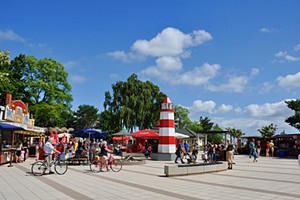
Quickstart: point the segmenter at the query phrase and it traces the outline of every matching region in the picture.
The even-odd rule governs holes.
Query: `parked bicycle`
[[[99,158],[101,159],[95,159],[91,161],[90,166],[91,171],[95,172],[106,171],[107,171],[109,167],[111,170],[115,172],[119,172],[122,168],[122,162],[120,160],[116,160],[113,156],[111,153],[108,159],[108,163],[106,163],[104,162],[102,157]]]
[[[68,165],[64,161],[60,159],[60,154],[59,154],[50,162],[49,166],[47,166],[47,162],[45,160],[43,161],[38,161],[32,164],[31,171],[34,175],[38,176],[42,176],[44,174],[48,167],[50,167],[54,165],[55,172],[60,175],[61,175],[65,174],[68,169]]]

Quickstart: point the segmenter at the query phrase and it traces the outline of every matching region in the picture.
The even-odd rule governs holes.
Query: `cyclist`
[[[49,138],[45,145],[44,146],[44,153],[45,151],[44,155],[45,161],[47,164],[47,169],[49,170],[49,174],[55,174],[53,173],[55,172],[51,171],[51,167],[50,164],[52,160],[52,155],[53,153],[60,154],[60,152],[54,148],[53,144],[54,142],[54,138]]]
[[[103,141],[101,145],[101,150],[100,155],[102,158],[102,162],[108,164],[108,154],[106,153],[112,153],[114,152],[107,147],[107,142],[105,141]],[[106,165],[107,169],[108,171],[108,165]]]

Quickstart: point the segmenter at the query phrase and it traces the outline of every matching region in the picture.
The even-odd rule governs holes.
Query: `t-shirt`
[[[53,149],[54,149],[53,145],[49,142],[45,142],[47,143],[44,145],[44,150],[45,154],[53,154]]]
[[[106,145],[102,145],[104,146],[101,146],[101,151],[100,155],[103,156],[108,156],[106,148],[108,147]]]
[[[254,142],[250,142],[249,145],[250,148],[253,149],[255,147]]]

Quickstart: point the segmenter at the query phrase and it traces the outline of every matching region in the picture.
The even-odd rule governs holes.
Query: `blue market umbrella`
[[[96,139],[106,139],[108,135],[108,133],[106,132],[101,132],[100,130],[94,129],[82,129],[80,130],[74,131],[70,134],[74,137],[77,137],[93,139],[93,138]]]

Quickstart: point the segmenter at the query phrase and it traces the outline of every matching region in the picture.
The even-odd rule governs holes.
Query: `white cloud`
[[[278,84],[280,87],[287,88],[300,88],[300,72],[297,73],[292,75],[288,75],[284,77],[281,76],[277,77]]]
[[[222,104],[216,111],[216,113],[222,114],[227,113],[233,110],[233,106],[224,104]]]
[[[274,84],[270,82],[264,82],[260,88],[260,89],[259,93],[263,93],[261,94],[267,93],[273,89],[274,88]]]
[[[199,113],[217,114],[222,114],[227,113],[233,110],[233,106],[229,105],[223,104],[219,107],[217,108],[216,104],[213,100],[205,101],[197,100],[193,102],[192,107],[188,108],[190,110],[191,114],[195,113]]]
[[[259,29],[259,32],[264,33],[271,33],[276,31],[276,29],[272,28],[263,28]]]
[[[115,52],[110,52],[106,54],[109,56],[111,56],[124,62],[129,62],[130,60],[130,56],[123,51],[113,51]]]
[[[86,81],[88,79],[84,76],[80,75],[71,75],[70,78],[71,80],[78,83],[82,83]]]
[[[198,46],[212,39],[211,34],[203,30],[196,30],[191,33],[186,34],[175,28],[169,27],[163,30],[150,40],[138,40],[132,45],[131,49],[132,51],[128,53],[121,51],[109,52],[111,53],[106,54],[127,62],[135,58],[135,56],[142,55],[145,57],[152,57],[156,58],[155,63],[141,71],[141,75],[144,75],[143,79],[148,79],[152,77],[169,83],[175,85],[182,84],[180,85],[202,86],[206,89],[212,91],[243,92],[251,77],[255,76],[259,74],[259,69],[253,67],[249,76],[236,76],[232,75],[228,78],[228,82],[220,85],[214,85],[210,83],[217,75],[221,68],[219,64],[213,64],[205,63],[201,66],[195,67],[189,71],[184,71],[182,59],[188,58],[191,54],[190,47]]]
[[[16,33],[12,30],[2,31],[0,29],[0,41],[11,41],[22,42],[26,42],[26,40],[22,37]]]
[[[196,100],[195,102],[194,100],[192,107],[190,108],[191,114],[192,112],[194,113],[203,112],[210,113],[210,114],[214,113],[214,110],[216,106],[216,103],[215,102],[210,100],[211,101],[206,101]]]
[[[295,57],[290,55],[285,51],[280,51],[276,53],[275,56],[276,57],[281,59],[283,60],[279,60],[279,62],[290,61],[296,61],[300,60],[300,57]]]
[[[198,120],[199,116],[207,116],[208,113],[212,116],[208,116],[212,122],[219,125],[220,127],[224,129],[228,127],[234,127],[240,129],[248,135],[261,135],[257,130],[272,123],[277,125],[278,130],[277,132],[279,133],[284,130],[288,133],[293,133],[298,132],[294,128],[288,125],[284,120],[295,113],[292,110],[288,108],[284,100],[279,102],[272,103],[258,104],[251,104],[243,108],[238,107],[234,108],[234,107],[230,105],[222,104],[218,107],[215,102],[211,100],[207,101],[196,100],[189,109],[191,114],[189,116],[191,120]],[[229,113],[232,111],[236,112],[239,116],[234,118],[230,117],[226,117],[225,113]]]
[[[245,113],[249,114],[251,116],[259,118],[270,117],[280,117],[286,115],[288,112],[290,115],[293,114],[293,113],[291,109],[289,109],[284,101],[280,101],[282,102],[272,103],[266,103],[262,105],[254,104],[252,104],[248,105],[245,109]]]
[[[132,51],[138,54],[141,54],[147,56],[159,57],[164,56],[178,56],[183,55],[186,57],[185,49],[193,46],[197,46],[203,43],[212,39],[212,37],[207,31],[201,30],[194,31],[190,34],[186,34],[175,28],[170,27],[166,28],[154,38],[150,40],[137,40],[132,46]]]
[[[271,124],[272,123],[276,125],[277,125],[278,130],[277,130],[276,134],[278,134],[284,130],[285,130],[286,133],[298,133],[298,131],[294,128],[290,126],[285,122],[284,121],[285,117],[279,118],[274,118],[276,119],[270,118],[271,119],[265,118],[267,119],[247,118],[232,118],[216,117],[212,117],[211,120],[212,122],[217,123],[220,127],[224,129],[228,127],[233,127],[239,129],[241,129],[244,134],[245,132],[247,136],[255,135],[259,136],[261,135],[257,130],[262,128],[263,126],[267,126]]]
[[[255,76],[259,74],[259,69],[257,68],[252,68],[251,71],[251,76]]]
[[[76,66],[78,66],[78,62],[76,61],[69,61],[63,65],[65,66],[64,67],[68,69],[71,69],[75,67]]]
[[[209,91],[214,91],[214,92],[218,91],[229,92],[237,92],[235,93],[243,92],[245,87],[249,80],[249,78],[245,76],[234,76],[236,77],[231,77],[229,78],[227,83],[222,84],[218,85],[215,85],[211,84],[206,87]]]
[[[181,58],[168,56],[162,56],[164,57],[160,57],[156,60],[156,64],[159,70],[163,72],[175,71],[179,71],[181,70],[183,65],[180,59]]]
[[[297,44],[294,48],[295,51],[299,51],[300,49],[300,44]]]
[[[200,67],[196,67],[192,70],[179,75],[177,79],[173,79],[174,83],[180,84],[191,85],[202,85],[206,84],[217,75],[218,70],[219,72],[220,66],[221,65],[215,64],[211,64],[205,63]]]

